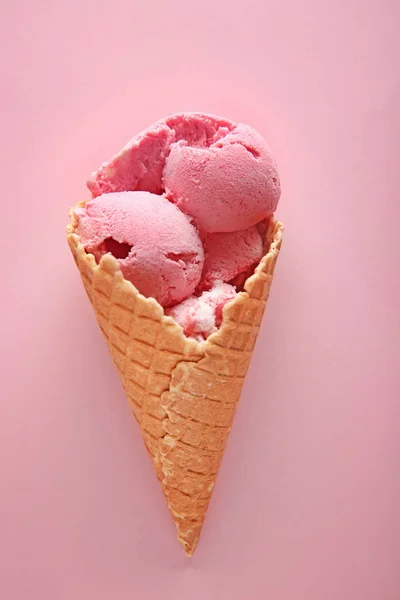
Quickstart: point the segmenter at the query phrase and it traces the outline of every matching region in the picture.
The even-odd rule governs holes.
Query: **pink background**
[[[400,523],[399,246],[398,242],[400,105],[398,2],[387,0],[307,0],[185,1],[83,0],[3,0],[1,22],[1,181],[2,225],[0,463],[0,598],[6,600],[154,599],[399,600]],[[129,137],[163,115],[182,110],[208,111],[251,123],[265,135],[278,159],[284,190],[278,215],[286,222],[286,236],[269,304],[197,554],[190,562],[176,543],[173,524],[63,237],[69,206],[88,194],[84,184],[89,172],[121,147]]]

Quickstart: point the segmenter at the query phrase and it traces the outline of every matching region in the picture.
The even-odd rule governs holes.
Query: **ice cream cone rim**
[[[143,299],[153,304],[157,309],[160,314],[160,319],[170,326],[176,327],[185,339],[196,344],[200,347],[207,341],[216,341],[215,338],[223,327],[226,320],[225,318],[228,313],[231,306],[238,301],[239,297],[245,298],[249,297],[251,284],[257,276],[265,275],[269,275],[268,268],[268,263],[272,264],[275,261],[270,261],[272,255],[278,252],[282,237],[283,229],[283,224],[272,217],[269,220],[268,227],[265,236],[267,243],[268,250],[254,270],[254,273],[246,280],[242,291],[238,292],[236,296],[224,306],[222,311],[223,317],[219,329],[205,340],[199,341],[193,338],[189,338],[183,333],[183,329],[172,317],[165,315],[164,308],[153,298],[143,296],[137,288],[129,281],[124,278],[119,264],[116,258],[110,254],[105,254],[97,264],[93,254],[86,252],[81,242],[80,236],[75,232],[78,224],[78,219],[75,214],[75,209],[84,207],[87,201],[83,200],[69,210],[70,223],[67,226],[67,238],[74,241],[77,252],[85,254],[85,261],[90,268],[94,270],[105,267],[108,272],[112,272],[118,277],[125,281],[131,289],[134,296],[138,295]]]

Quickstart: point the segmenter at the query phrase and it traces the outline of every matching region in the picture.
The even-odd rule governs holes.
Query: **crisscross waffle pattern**
[[[86,253],[75,230],[77,221],[71,212],[71,223],[67,229],[68,242],[120,378],[161,484],[177,528],[178,537],[188,555],[192,555],[196,547],[221,460],[256,340],[267,300],[282,239],[283,224],[271,220],[265,235],[265,246],[268,250],[253,274],[245,283],[244,290],[224,307],[223,322],[219,330],[202,343],[186,337],[181,329],[171,317],[166,317],[162,308],[154,299],[143,297],[132,284],[124,279],[116,259],[106,254],[97,265],[93,256]]]

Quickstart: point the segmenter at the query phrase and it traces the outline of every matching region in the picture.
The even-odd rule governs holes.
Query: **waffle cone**
[[[282,223],[270,220],[265,236],[266,253],[240,293],[224,307],[222,324],[219,330],[202,343],[186,337],[181,328],[171,317],[165,316],[162,307],[153,299],[142,296],[134,286],[123,278],[118,262],[111,254],[104,255],[98,265],[92,255],[86,253],[75,230],[77,223],[71,212],[71,223],[67,229],[68,242],[100,327],[106,339],[109,350],[154,466],[176,526],[178,538],[187,554],[191,557],[196,547],[256,340],[267,300],[280,247],[283,229]]]

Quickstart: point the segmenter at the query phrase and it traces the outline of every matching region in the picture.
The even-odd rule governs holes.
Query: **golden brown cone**
[[[255,344],[269,292],[281,244],[283,224],[271,220],[265,235],[265,246],[268,250],[240,293],[224,308],[222,326],[202,344],[185,336],[180,326],[170,317],[166,317],[162,308],[154,299],[143,297],[132,284],[124,279],[117,261],[111,254],[104,255],[97,266],[93,255],[86,253],[75,230],[77,221],[71,212],[71,223],[67,228],[68,242],[120,378],[161,484],[177,529],[178,538],[188,555],[192,556],[197,544],[246,374]]]

